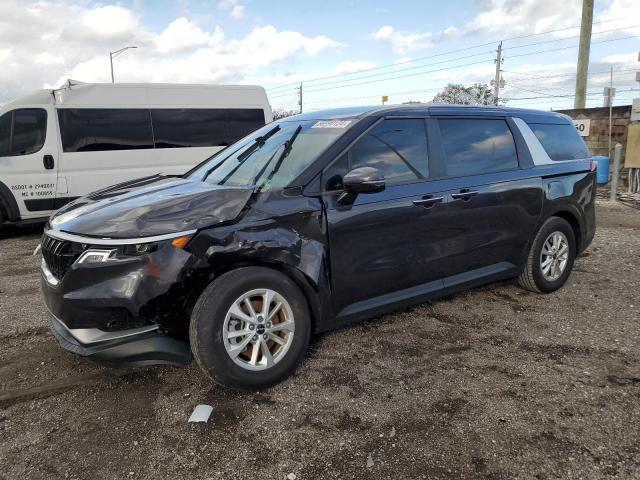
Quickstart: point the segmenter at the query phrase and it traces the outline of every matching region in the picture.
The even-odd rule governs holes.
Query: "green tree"
[[[467,105],[495,105],[493,93],[489,85],[477,83],[471,86],[467,87],[461,84],[452,84],[450,83],[432,99],[434,103],[441,103]],[[506,101],[499,98],[499,104],[504,105]]]

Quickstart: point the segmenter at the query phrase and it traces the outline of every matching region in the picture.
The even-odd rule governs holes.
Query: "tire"
[[[311,324],[309,310],[305,297],[297,286],[289,277],[275,270],[259,267],[244,267],[225,273],[211,283],[203,292],[197,301],[191,316],[190,329],[190,342],[194,357],[202,369],[216,382],[228,387],[251,390],[269,387],[288,377],[302,360],[308,346],[311,332]],[[274,314],[269,321],[262,307],[266,298],[274,298],[269,302],[270,312]],[[246,297],[256,315],[251,314],[246,302],[241,301]],[[273,336],[278,336],[279,342],[274,341]],[[251,323],[242,319],[251,319]]]
[[[539,293],[551,293],[561,288],[570,276],[576,254],[576,244],[574,231],[567,221],[558,217],[550,217],[542,226],[536,235],[528,255],[525,267],[518,279],[519,286],[527,290]],[[546,247],[554,245],[554,238],[560,247],[555,257],[551,255],[546,255],[554,249]],[[563,246],[565,241],[568,249],[566,253],[566,263],[562,266],[564,261]],[[546,259],[547,263],[543,271],[543,263]],[[556,265],[558,269],[554,269],[554,260]],[[543,257],[543,247],[546,251]],[[549,260],[552,264],[549,268]]]

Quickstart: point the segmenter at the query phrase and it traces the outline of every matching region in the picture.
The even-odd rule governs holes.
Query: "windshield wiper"
[[[277,124],[276,126],[263,135],[256,138],[251,146],[248,148],[237,157],[239,164],[231,170],[231,172],[219,183],[221,184],[225,183],[241,166],[253,153],[263,146],[268,139],[281,129]],[[207,178],[224,160],[223,160],[208,170],[202,180],[204,182]]]
[[[290,153],[294,142],[302,129],[302,125],[298,125],[298,126],[292,135],[284,144],[284,148],[281,154],[277,159],[276,164],[263,184],[264,185],[271,181],[273,177],[279,170],[284,160]],[[262,175],[270,163],[271,158],[264,167],[263,167],[254,180],[254,186],[258,180]]]

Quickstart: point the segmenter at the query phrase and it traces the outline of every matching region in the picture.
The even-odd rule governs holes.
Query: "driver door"
[[[52,116],[52,109],[34,106],[11,110],[0,116],[0,179],[9,189],[15,198],[22,219],[46,217],[54,208],[57,188],[57,165],[58,149],[56,123]]]
[[[438,190],[437,182],[428,182],[429,170],[425,123],[423,118],[395,118],[381,120],[359,138],[323,172],[324,201],[327,209],[332,287],[336,315],[341,317],[353,315],[389,303],[416,296],[415,286],[425,290],[436,290],[442,287],[439,260],[442,256],[437,225],[444,222],[445,193]],[[364,166],[374,167],[384,174],[385,190],[378,193],[359,194],[352,204],[345,205],[338,202],[342,188],[341,178],[350,170]]]

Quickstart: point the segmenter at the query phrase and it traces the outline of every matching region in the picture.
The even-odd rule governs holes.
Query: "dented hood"
[[[252,189],[248,187],[233,187],[214,185],[204,182],[188,179],[162,176],[158,175],[135,180],[104,189],[76,200],[54,213],[48,222],[53,229],[89,236],[115,238],[130,238],[159,235],[213,226],[218,223],[232,221],[239,215],[252,194]]]

